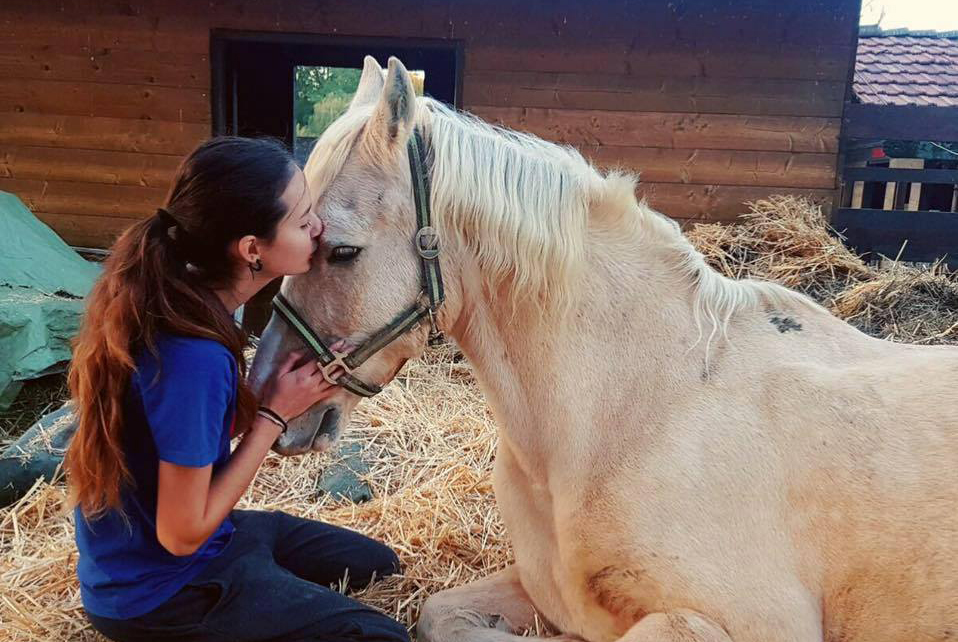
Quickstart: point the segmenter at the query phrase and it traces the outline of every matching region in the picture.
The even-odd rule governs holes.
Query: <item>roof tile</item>
[[[958,105],[958,39],[946,34],[922,35],[910,35],[904,30],[896,30],[894,36],[886,32],[880,35],[863,35],[859,38],[854,81],[854,91],[862,102],[873,104],[914,104],[948,106]]]

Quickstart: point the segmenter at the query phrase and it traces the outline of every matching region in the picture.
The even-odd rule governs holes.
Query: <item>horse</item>
[[[280,291],[303,331],[286,315],[274,315],[261,339],[250,380],[262,386],[283,352],[312,344],[322,364],[346,368],[353,383],[293,422],[274,447],[282,455],[322,450],[334,443],[362,394],[373,394],[441,332],[451,337],[470,361],[496,419],[500,436],[493,474],[496,501],[514,550],[514,564],[471,584],[440,591],[425,600],[417,625],[418,639],[445,642],[518,642],[539,616],[558,632],[557,640],[644,642],[924,642],[958,640],[958,353],[955,347],[904,345],[866,336],[800,293],[761,280],[732,280],[711,269],[675,223],[636,197],[637,176],[620,170],[598,171],[574,149],[493,125],[415,93],[406,68],[392,57],[386,71],[367,56],[358,90],[348,108],[319,139],[304,170],[325,233],[311,272],[285,280]],[[441,294],[427,280],[427,264],[441,271]],[[335,340],[353,347],[350,353],[322,353]],[[398,333],[396,314],[415,312]]]

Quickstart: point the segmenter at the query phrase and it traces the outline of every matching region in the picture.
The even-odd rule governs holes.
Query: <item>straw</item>
[[[492,495],[491,472],[497,441],[494,423],[470,367],[453,346],[430,350],[419,362],[411,363],[379,396],[361,403],[342,439],[359,445],[370,469],[365,478],[374,489],[374,500],[360,506],[317,493],[317,481],[336,457],[316,454],[287,458],[269,455],[239,508],[279,509],[351,528],[387,543],[398,552],[405,571],[354,595],[412,626],[426,597],[445,588],[462,585],[505,567],[511,561],[511,549]],[[805,199],[777,197],[751,204],[741,226],[700,225],[688,234],[715,267],[730,276],[768,278],[808,292],[840,315],[876,337],[920,343],[958,343],[958,285],[940,266],[917,268],[897,264],[888,269],[874,269],[861,261],[830,232],[819,208]],[[75,573],[76,555],[71,515],[64,513],[65,489],[62,483],[38,483],[24,499],[0,512],[0,639],[15,641],[103,640],[91,631],[82,616]]]

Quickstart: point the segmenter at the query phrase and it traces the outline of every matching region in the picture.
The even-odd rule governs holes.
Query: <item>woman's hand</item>
[[[265,387],[262,399],[262,403],[288,421],[302,414],[315,404],[334,395],[340,386],[329,383],[324,377],[321,369],[315,360],[311,359],[299,365],[305,355],[304,351],[297,351],[289,354],[273,375]],[[332,371],[332,379],[338,378],[344,372],[338,368]]]
[[[157,539],[172,555],[191,555],[202,545],[229,514],[248,487],[269,450],[279,436],[281,428],[268,419],[256,417],[251,428],[234,452],[225,467],[214,476],[211,464],[201,468],[186,467],[159,461],[157,500]],[[301,351],[289,354],[265,387],[262,403],[288,421],[304,412],[313,405],[335,394],[339,386],[327,382],[315,361],[310,360],[298,366],[306,354]],[[331,373],[334,379],[342,375],[342,370],[336,369]],[[341,342],[333,345],[333,350],[343,350]]]

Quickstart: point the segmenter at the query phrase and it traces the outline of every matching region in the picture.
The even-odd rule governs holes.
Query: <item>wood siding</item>
[[[744,201],[782,192],[806,194],[829,204],[834,192],[839,129],[858,16],[857,0],[692,0],[685,2],[558,0],[512,3],[481,0],[258,0],[78,0],[48,1],[6,0],[0,7],[0,189],[14,193],[73,245],[106,246],[131,222],[160,206],[180,157],[211,132],[209,33],[214,28],[375,37],[449,38],[464,41],[463,107],[485,119],[576,147],[601,166],[621,166],[642,173],[640,191],[661,211],[682,220],[730,220],[742,211]]]

